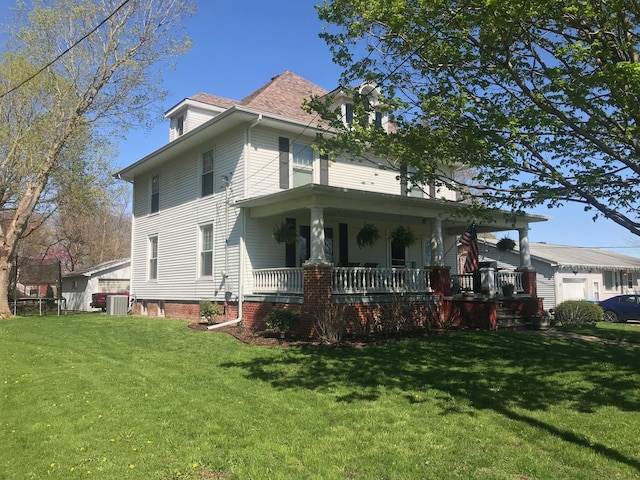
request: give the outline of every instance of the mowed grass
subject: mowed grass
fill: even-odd
[[[514,332],[464,332],[360,348],[298,347],[286,349],[246,345],[225,334],[191,331],[183,321],[90,315],[61,317],[21,318],[0,321],[0,479],[178,479],[629,479],[640,478],[640,348],[574,341]]]

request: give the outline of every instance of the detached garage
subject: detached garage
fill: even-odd
[[[128,293],[130,284],[130,258],[109,261],[84,270],[67,273],[62,276],[62,295],[66,304],[66,309],[73,311],[93,311],[90,306],[92,293]]]

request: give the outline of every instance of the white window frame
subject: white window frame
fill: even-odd
[[[147,255],[148,259],[147,266],[148,264],[147,279],[153,281],[158,280],[158,262],[159,244],[158,235],[152,235],[148,237],[148,250]]]
[[[215,234],[214,223],[207,223],[199,226],[199,250],[198,273],[199,278],[212,278],[214,270]],[[206,263],[206,255],[210,256],[209,262],[210,266],[210,272],[204,272],[204,268]],[[210,245],[206,245],[205,232],[210,231]],[[209,250],[205,248],[209,246]]]
[[[292,186],[296,187],[316,182],[315,173],[317,171],[316,164],[316,157],[315,150],[308,144],[294,142],[291,146],[291,168],[290,177],[292,180]],[[295,162],[301,157],[298,157],[297,153],[308,149],[311,153],[310,161],[303,163]],[[301,182],[295,181],[301,178],[307,178],[307,176],[311,179],[307,182]],[[297,172],[299,176],[295,176]],[[300,175],[306,175],[303,177]]]

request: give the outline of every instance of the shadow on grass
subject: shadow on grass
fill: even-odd
[[[567,441],[583,446],[640,470],[640,462],[602,445],[597,445],[571,432],[562,430],[537,419],[516,413],[515,409],[534,411],[546,410],[551,405],[560,404],[577,411],[588,413],[605,406],[613,406],[625,411],[638,411],[640,407],[640,385],[637,367],[640,363],[640,349],[548,338],[542,336],[503,332],[476,332],[444,335],[363,348],[306,347],[289,349],[276,359],[272,357],[258,357],[246,362],[227,363],[222,366],[245,369],[247,377],[266,382],[279,389],[307,389],[335,394],[338,402],[374,401],[387,390],[402,391],[408,402],[419,403],[424,393],[431,392],[444,415],[461,412],[460,407],[452,409],[451,398],[463,400],[473,408],[492,410],[507,417],[544,430]]]

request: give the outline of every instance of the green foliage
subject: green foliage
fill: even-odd
[[[389,237],[392,242],[396,242],[400,245],[405,247],[409,247],[415,244],[417,240],[417,234],[410,227],[406,227],[403,225],[399,225],[389,233]]]
[[[603,312],[602,308],[595,304],[584,300],[569,300],[558,305],[555,311],[554,318],[554,323],[565,325],[602,322],[603,318]]]
[[[378,228],[375,224],[365,223],[358,233],[356,237],[356,242],[359,248],[372,247],[380,238],[380,233]]]
[[[267,316],[265,319],[265,328],[268,330],[284,334],[289,334],[301,321],[300,313],[298,311],[281,308],[274,308]]]
[[[640,136],[640,35],[640,19],[635,2],[586,3],[579,0],[518,2],[473,0],[463,5],[447,2],[333,0],[316,7],[326,26],[321,35],[330,47],[335,62],[344,69],[340,84],[353,87],[365,82],[375,84],[381,95],[381,103],[392,115],[393,131],[386,136],[372,125],[347,126],[330,109],[331,99],[314,98],[308,105],[329,121],[339,133],[336,139],[323,138],[323,148],[359,156],[367,150],[381,158],[391,158],[399,174],[408,166],[410,183],[444,185],[458,192],[460,198],[469,204],[503,208],[519,216],[524,209],[543,204],[552,207],[575,201],[596,217],[608,218],[640,236],[637,213],[640,208],[637,185],[640,180],[640,149],[636,141]],[[356,88],[344,90],[358,106]]]
[[[507,236],[504,237],[503,237],[497,242],[496,246],[498,250],[498,251],[505,252],[509,252],[514,250],[516,243],[514,240]]]
[[[201,301],[199,305],[200,309],[200,316],[206,319],[207,323],[211,324],[214,318],[223,314],[222,308],[216,303],[209,301]]]
[[[291,244],[295,243],[297,238],[296,232],[294,224],[284,221],[278,225],[274,226],[273,231],[273,237],[278,243]]]

